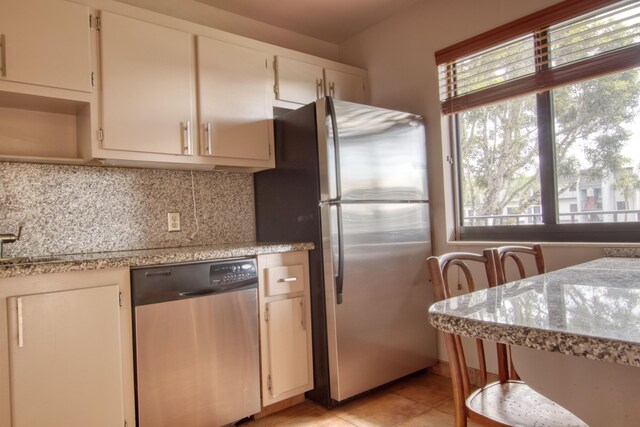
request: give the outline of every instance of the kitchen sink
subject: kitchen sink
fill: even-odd
[[[47,256],[40,256],[36,257],[10,257],[0,258],[0,266],[7,265],[30,264],[35,263],[39,263],[59,261],[61,259],[59,258]]]

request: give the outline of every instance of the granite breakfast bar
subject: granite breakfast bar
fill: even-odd
[[[590,262],[438,302],[429,308],[429,321],[440,330],[465,336],[512,344],[514,360],[519,373],[529,385],[571,410],[590,425],[635,425],[640,417],[640,411],[635,403],[635,397],[640,389],[640,291],[640,258],[602,258]]]

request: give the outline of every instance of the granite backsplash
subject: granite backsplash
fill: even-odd
[[[20,241],[5,245],[4,256],[31,256],[172,247],[255,241],[255,225],[252,175],[235,173],[99,167],[0,162],[0,233],[15,233],[19,225],[23,226]],[[181,216],[181,232],[167,232],[167,212],[179,212]],[[194,205],[192,195],[192,176],[197,216],[197,226],[194,218]]]

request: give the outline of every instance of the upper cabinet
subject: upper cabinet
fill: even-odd
[[[88,92],[92,91],[89,7],[61,0],[0,0],[0,80]]]
[[[102,98],[101,158],[141,162],[150,161],[201,165],[205,167],[224,166],[262,169],[274,166],[272,125],[270,121],[272,114],[268,57],[265,52],[201,36],[195,37],[189,33],[103,11],[101,18]],[[148,157],[141,152],[165,157]],[[196,120],[196,98],[199,114]]]
[[[268,65],[268,56],[265,52],[200,36],[197,40],[199,112],[200,116],[201,154],[215,157],[217,164],[233,164],[234,160],[238,165],[249,161],[256,166],[273,167],[272,142],[272,105],[270,93],[270,75]]]
[[[212,170],[218,168],[247,173],[275,167],[273,120],[274,107],[294,109],[331,93],[338,99],[366,103],[366,70],[301,53],[112,1],[82,0],[0,0],[0,161],[16,161]]]
[[[367,99],[365,83],[365,73],[351,73],[328,68],[324,68],[320,65],[309,63],[277,55],[274,59],[275,80],[274,91],[276,100],[304,105],[312,102],[324,96],[329,95],[342,100],[360,103],[366,103]]]
[[[173,29],[102,11],[101,18],[102,108],[102,145],[104,149],[178,155],[194,155],[194,76],[193,40],[191,34]]]
[[[331,69],[324,69],[326,94],[337,99],[360,103],[366,103],[367,98],[365,88],[365,82],[363,76],[335,70]]]
[[[276,100],[296,103],[304,105],[313,102],[324,95],[323,74],[323,68],[319,65],[307,63],[284,57],[276,56],[274,59],[275,79],[276,83],[274,89]]]

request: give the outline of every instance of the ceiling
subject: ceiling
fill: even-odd
[[[398,11],[420,0],[277,0],[273,1],[263,0],[196,0],[202,3],[239,15],[332,43],[339,43],[382,21]]]

